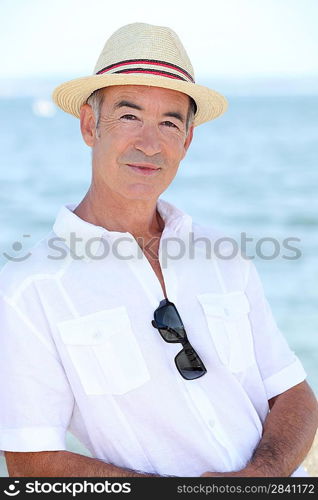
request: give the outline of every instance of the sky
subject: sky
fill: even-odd
[[[160,0],[156,3],[152,0],[88,0],[0,0],[1,16],[0,46],[2,50],[0,70],[0,78],[50,77],[67,74],[70,78],[91,74],[99,54],[109,36],[122,25],[137,21],[167,26],[175,30],[181,39],[191,59],[197,76],[236,77],[318,77],[318,0],[194,0]]]

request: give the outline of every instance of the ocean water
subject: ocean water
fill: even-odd
[[[247,254],[253,256],[276,320],[292,348],[300,358],[308,375],[308,381],[318,396],[318,194],[318,119],[318,95],[236,95],[228,95],[229,111],[219,119],[200,126],[195,131],[193,142],[172,184],[162,196],[189,213],[199,222],[213,226],[240,242],[243,234],[252,239],[247,244]],[[90,181],[90,152],[81,139],[78,120],[54,108],[47,99],[40,96],[18,97],[0,97],[0,119],[1,125],[0,206],[1,228],[0,267],[6,263],[9,257],[17,255],[16,249],[20,246],[24,252],[50,230],[60,206],[68,202],[79,202],[87,191]],[[297,248],[298,258],[287,259],[296,255],[296,251],[286,248],[287,238],[295,238],[290,245]],[[70,436],[69,445],[73,451],[82,449]],[[5,475],[6,471],[2,460],[0,474]]]

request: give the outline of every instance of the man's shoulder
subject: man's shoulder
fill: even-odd
[[[223,251],[224,255],[229,253],[234,255],[241,255],[241,249],[240,244],[235,237],[231,231],[221,228],[217,226],[207,225],[194,221],[192,224],[193,240],[203,241],[209,241],[213,248],[216,257]]]
[[[39,240],[32,246],[26,250],[22,250],[14,253],[14,255],[5,254],[6,261],[0,271],[0,292],[8,297],[14,295],[19,288],[37,279],[46,278],[54,278],[61,269],[63,261],[52,258],[52,252],[50,249],[50,241],[57,235],[51,230],[49,233]]]
[[[228,282],[228,290],[236,283],[240,289],[245,287],[250,265],[250,260],[245,256],[240,242],[231,231],[215,226],[193,222],[192,227],[192,243],[195,249],[198,245],[204,253],[209,255],[210,259],[215,262],[225,282]]]
[[[195,236],[202,237],[206,236],[206,237],[212,239],[210,240],[216,241],[221,238],[231,237],[232,235],[230,233],[223,229],[217,226],[205,224],[202,223],[194,220],[192,224],[192,230]]]

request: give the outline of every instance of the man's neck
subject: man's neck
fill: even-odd
[[[74,210],[75,214],[87,222],[103,227],[110,231],[125,232],[129,232],[136,238],[142,238],[146,240],[150,238],[160,236],[164,227],[164,223],[156,208],[156,201],[133,200],[119,199],[115,200],[105,196],[102,200],[88,192],[84,198]]]

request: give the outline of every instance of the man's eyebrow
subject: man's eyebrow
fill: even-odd
[[[186,122],[185,121],[185,117],[181,113],[177,112],[167,112],[163,115],[167,117],[172,117],[177,119],[182,123]]]
[[[140,106],[130,101],[125,100],[121,100],[115,104],[114,109],[117,109],[123,107],[129,107],[137,110],[142,111],[145,109]],[[174,111],[170,111],[172,112],[167,112],[163,114],[163,116],[168,117],[170,117],[178,119],[181,123],[185,123],[185,117],[180,112]]]
[[[125,100],[121,100],[115,104],[114,109],[117,109],[123,107],[129,107],[138,110],[142,110],[144,109],[140,106],[132,102]]]

